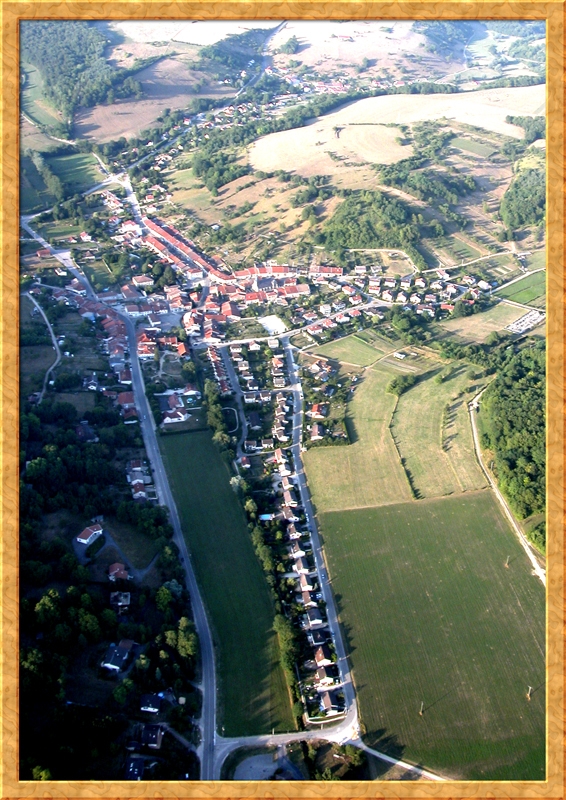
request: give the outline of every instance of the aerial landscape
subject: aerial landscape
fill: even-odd
[[[546,356],[546,23],[533,21],[33,21],[20,24],[20,588],[19,775],[21,781],[544,781],[546,776],[546,534],[545,368]]]

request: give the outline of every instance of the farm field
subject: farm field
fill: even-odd
[[[450,95],[391,95],[360,100],[332,113],[319,118],[303,128],[271,134],[255,142],[250,149],[250,161],[255,169],[270,171],[286,169],[291,162],[300,174],[309,175],[313,169],[320,174],[324,149],[337,151],[341,138],[346,145],[351,128],[361,124],[374,124],[377,118],[381,125],[398,122],[401,118],[405,124],[426,120],[439,120],[445,117],[476,126],[479,119],[487,129],[519,139],[523,138],[523,129],[505,122],[506,116],[521,114],[544,114],[545,102],[545,86],[502,88]],[[376,135],[372,145],[372,160],[377,163],[392,163],[409,155],[409,149],[387,140],[382,148]],[[338,140],[333,132],[336,126],[343,128]],[[352,141],[353,158],[356,143]],[[362,158],[361,153],[354,158]]]
[[[463,340],[467,342],[484,342],[491,332],[503,330],[507,325],[523,316],[525,309],[500,303],[484,312],[467,317],[455,318],[438,324],[438,328],[446,334],[459,336]]]
[[[21,94],[21,110],[35,123],[49,127],[59,122],[60,118],[56,111],[48,104],[43,95],[43,84],[41,76],[38,70],[30,64],[22,63],[21,68],[25,74],[26,78]]]
[[[459,393],[470,385],[471,381],[466,376],[467,365],[456,364],[443,370],[449,375],[442,383],[436,384],[432,373],[422,377],[418,383],[400,397],[394,413],[391,429],[418,497],[432,497],[470,491],[482,488],[486,485],[486,480],[476,460],[467,405],[467,396],[458,397]]]
[[[394,395],[385,392],[385,387],[396,373],[377,365],[365,371],[363,380],[357,387],[353,398],[348,404],[346,421],[353,444],[342,447],[313,448],[304,453],[304,464],[314,502],[318,512],[367,507],[411,500],[410,487],[391,436],[389,426],[396,399]]]
[[[381,750],[423,765],[451,779],[484,780],[543,780],[545,776],[545,591],[539,581],[531,575],[530,563],[488,490],[461,496],[322,514],[320,520],[329,569],[357,689],[366,742]],[[530,703],[525,699],[528,684],[534,689]],[[418,716],[421,702],[425,704],[423,717]],[[503,566],[510,555],[510,569]]]
[[[243,510],[229,484],[229,473],[213,444],[210,431],[167,436],[159,440],[198,581],[211,619],[217,651],[217,671],[220,697],[219,718],[227,736],[236,736],[293,730],[289,696],[279,659],[276,636],[272,628],[274,611],[265,577],[253,550]]]
[[[450,146],[478,155],[485,157],[488,157],[495,152],[494,148],[471,139],[458,137],[450,140]]]
[[[385,351],[380,350],[365,342],[353,334],[331,342],[322,346],[311,352],[322,355],[328,358],[351,364],[358,366],[366,366],[373,363],[384,354]]]
[[[143,96],[140,100],[119,100],[111,105],[99,105],[91,109],[83,110],[76,115],[75,128],[77,137],[101,142],[105,142],[123,137],[128,139],[138,135],[142,130],[151,127],[166,107],[172,110],[187,108],[195,98],[220,98],[233,96],[236,92],[217,85],[204,86],[201,92],[195,89],[196,84],[204,77],[202,73],[190,70],[183,55],[166,58],[136,73],[134,78],[142,84]]]
[[[103,180],[103,176],[101,172],[97,160],[90,154],[75,154],[71,155],[48,157],[47,162],[54,174],[58,176],[62,182],[65,189],[73,193],[86,189]]]
[[[526,276],[519,281],[497,291],[498,296],[506,298],[515,302],[528,304],[545,296],[546,292],[546,271],[541,271],[531,275]]]
[[[20,208],[23,214],[27,214],[45,207],[53,202],[53,198],[48,192],[41,176],[28,156],[22,155],[20,161]]]

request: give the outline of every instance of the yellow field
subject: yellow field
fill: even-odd
[[[389,430],[389,425],[396,400],[395,396],[385,392],[385,388],[395,373],[375,366],[366,371],[363,382],[359,385],[349,406],[349,427],[354,443],[348,446],[313,448],[304,454],[305,468],[317,513],[383,505],[411,500],[411,491]]]
[[[289,169],[289,164],[293,164],[293,171],[306,176],[318,174],[340,174],[350,167],[361,162],[390,164],[411,156],[414,152],[410,145],[403,146],[396,143],[395,138],[399,136],[399,130],[371,122],[366,124],[350,125],[346,121],[341,122],[342,129],[337,136],[333,129],[338,124],[335,118],[342,112],[318,118],[315,122],[304,127],[272,134],[257,141],[250,148],[250,162],[254,169],[269,171],[280,169]],[[344,160],[334,161],[330,154]]]
[[[471,383],[465,374],[467,366],[454,366],[449,377],[440,384],[435,383],[432,375],[425,380],[421,379],[417,385],[401,396],[393,417],[392,431],[406,466],[411,474],[414,487],[420,497],[433,497],[479,489],[487,484],[475,457],[469,415],[467,408],[468,395],[457,398],[458,393]],[[450,410],[443,421],[443,413],[447,404]]]
[[[518,319],[526,313],[525,309],[501,303],[485,312],[467,317],[456,318],[440,323],[440,327],[450,333],[456,335],[469,342],[483,342],[492,331],[501,331],[509,324]]]
[[[456,94],[416,95],[393,95],[364,99],[318,119],[306,127],[269,135],[253,144],[250,150],[250,161],[255,168],[267,171],[289,168],[290,163],[301,174],[327,173],[331,166],[334,173],[341,165],[332,161],[325,151],[332,151],[339,155],[350,153],[353,160],[366,160],[378,163],[392,163],[410,155],[410,147],[397,145],[394,140],[400,133],[394,128],[382,128],[385,123],[412,123],[427,120],[451,119],[519,139],[523,138],[523,129],[504,122],[507,115],[545,114],[545,85],[527,87],[504,88]],[[335,126],[341,127],[340,138],[336,138],[333,130]],[[368,124],[366,131],[357,126]]]

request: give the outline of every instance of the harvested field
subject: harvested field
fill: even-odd
[[[456,335],[467,342],[483,342],[492,331],[501,331],[509,324],[524,315],[525,309],[501,303],[493,307],[484,312],[467,317],[449,319],[438,324],[438,329],[446,335]]]
[[[432,372],[425,376],[413,387],[400,397],[392,421],[392,432],[418,497],[435,497],[479,489],[486,486],[486,481],[475,456],[466,396],[457,396],[472,383],[466,376],[467,365],[455,364],[442,370],[447,376],[441,384],[436,383]]]
[[[255,169],[270,171],[289,168],[289,164],[295,165],[295,170],[306,175],[318,164],[318,174],[326,170],[326,164],[320,151],[336,150],[342,138],[346,147],[351,129],[361,124],[375,125],[377,119],[381,125],[402,122],[406,124],[427,120],[455,119],[459,122],[477,125],[479,119],[487,129],[519,139],[523,138],[523,129],[504,122],[507,115],[543,114],[545,106],[545,85],[539,86],[495,89],[449,95],[392,95],[366,99],[351,103],[337,111],[319,118],[309,125],[302,128],[268,135],[254,143],[250,150],[250,161]],[[395,163],[409,149],[395,144],[394,139],[397,134],[393,128],[388,130],[393,134],[391,141],[385,136],[385,146],[381,148],[376,141],[373,146],[374,161],[380,163]],[[337,140],[333,130],[336,126],[343,128]],[[320,140],[326,144],[317,145]]]
[[[362,721],[366,728],[365,741],[377,749],[428,767],[451,779],[484,780],[545,780],[545,591],[539,580],[531,575],[530,563],[489,490],[465,495],[321,515],[321,529],[333,587],[358,694]],[[530,703],[525,698],[528,684],[534,689]],[[422,718],[418,713],[422,702],[425,708]],[[503,567],[510,555],[509,570]]]
[[[399,135],[399,130],[372,122],[354,125],[342,120],[338,134],[333,130],[336,126],[335,114],[329,114],[304,127],[273,134],[257,141],[250,148],[250,162],[254,169],[268,171],[289,168],[289,164],[293,164],[293,171],[305,176],[324,174],[341,175],[346,167],[359,166],[360,162],[390,164],[411,156],[413,151],[412,146],[398,144],[395,140]]]
[[[364,380],[357,386],[353,398],[348,404],[346,420],[353,445],[341,447],[312,448],[304,454],[305,471],[318,513],[407,501],[411,499],[411,491],[389,429],[392,413],[396,403],[395,396],[386,392],[385,388],[395,373],[376,365],[364,372]]]
[[[234,94],[234,90],[226,91],[226,86],[211,85],[199,93],[195,89],[196,83],[203,78],[202,74],[190,70],[182,57],[166,58],[134,75],[142,85],[144,96],[139,100],[120,100],[111,105],[100,105],[77,114],[75,120],[75,129],[78,138],[84,138],[104,142],[122,137],[130,138],[152,125],[165,108],[175,110],[187,107],[193,99],[200,97],[229,97]]]

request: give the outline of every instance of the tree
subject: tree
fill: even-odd
[[[157,590],[155,600],[158,610],[164,613],[169,609],[173,600],[173,597],[170,590],[164,586],[162,586]]]
[[[41,766],[37,766],[32,769],[32,774],[33,780],[40,781],[48,781],[52,780],[52,776],[50,770]]]

